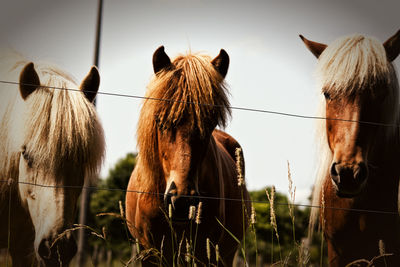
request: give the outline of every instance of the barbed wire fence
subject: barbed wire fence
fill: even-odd
[[[230,106],[229,109],[248,112],[252,112],[304,119],[342,121],[352,123],[358,123],[366,125],[388,127],[395,127],[399,129],[400,125],[391,123],[384,123],[368,121],[352,120],[337,118],[332,118],[317,116],[312,116],[293,113],[283,112],[273,110],[261,109],[248,107]],[[85,189],[95,191],[117,191],[124,192],[125,194],[129,193],[153,195],[159,197],[164,197],[169,194],[136,190],[131,190],[119,188],[113,188],[92,186],[50,185],[18,181],[12,178],[4,177],[0,179],[0,183],[6,183],[10,186],[14,183],[38,187],[45,188],[53,188],[76,189],[81,190]],[[322,205],[301,204],[288,201],[289,202],[275,202],[274,205],[279,206],[290,206],[300,208],[311,208],[337,210],[352,212],[384,215],[399,216],[399,211],[378,210],[364,209],[345,208]],[[222,106],[206,103],[202,103],[179,101],[171,99],[152,98],[144,96],[99,91],[91,93],[107,96],[121,97],[135,99],[147,100],[173,103],[174,102],[183,103],[193,105],[199,105],[212,106],[216,108],[226,108]],[[200,200],[209,200],[233,202],[246,202],[270,205],[272,204],[268,201],[263,201],[248,199],[227,198],[202,195],[197,196],[181,195],[179,197],[188,198],[197,198]],[[44,86],[40,85],[40,87],[44,87],[56,90],[65,90],[81,92],[81,89],[54,87],[52,86]],[[4,80],[0,80],[0,84],[21,85],[22,83]],[[24,84],[22,85],[34,86],[38,86],[31,84]]]
[[[6,183],[11,184],[15,182],[19,184],[35,186],[36,187],[49,188],[58,189],[56,188],[71,189],[87,189],[97,191],[121,191],[127,193],[132,193],[152,195],[161,197],[162,196],[168,196],[169,194],[137,190],[131,190],[119,188],[112,188],[91,186],[53,185],[47,185],[35,183],[16,181],[10,177],[9,179],[5,180],[6,179],[0,180],[0,183]],[[212,200],[220,200],[236,202],[245,202],[265,204],[270,204],[270,201],[260,201],[248,199],[234,198],[216,197],[203,195],[203,196],[180,195],[180,197],[187,198],[194,198]],[[350,208],[330,207],[325,205],[323,208],[327,209],[349,211],[365,213],[390,214],[399,216],[398,212],[379,210],[357,209]],[[283,203],[276,202],[273,204],[277,205],[286,206],[290,205],[298,207],[311,208],[322,208],[322,206],[316,205],[301,204],[291,203]]]
[[[365,124],[374,126],[395,127],[400,128],[400,125],[396,124],[357,120],[353,120],[338,118],[332,118],[317,116],[306,115],[270,110],[254,108],[233,106],[229,106],[230,109],[237,110],[252,112],[271,114],[275,115],[305,119],[324,120],[340,121],[347,122]],[[171,99],[167,99],[148,97],[144,96],[115,93],[99,91],[86,91],[84,92],[110,96],[121,97],[155,101],[177,103],[183,103],[187,104],[196,105],[212,106],[216,108],[225,108],[225,106],[206,103],[201,103],[185,101],[179,101]],[[40,85],[40,87],[51,89],[60,90],[65,90],[79,92],[83,92],[79,89],[69,88],[56,87],[52,86],[46,86]],[[0,83],[5,84],[19,85],[34,86],[38,86],[33,84],[16,82],[10,81],[0,80]]]
[[[229,108],[236,110],[268,114],[305,119],[342,121],[344,122],[365,124],[373,126],[396,127],[400,128],[399,124],[384,123],[336,118],[332,118],[317,116],[301,115],[301,114],[282,112],[278,111],[245,107],[230,106]],[[97,190],[118,191],[122,191],[126,193],[131,193],[155,195],[164,196],[164,193],[149,192],[136,190],[130,190],[118,188],[109,188],[90,186],[77,186],[45,185],[34,183],[15,181],[11,178],[1,179],[0,183],[11,183],[15,182],[22,184],[47,188],[59,188],[82,189]],[[135,95],[97,91],[99,92],[89,91],[92,93],[96,93],[101,95],[146,100],[176,103],[182,103],[194,105],[201,105],[212,106],[216,108],[226,108],[221,105],[218,105],[206,103],[200,103],[183,101],[179,101],[171,99],[154,98],[150,97]],[[257,203],[268,204],[268,201],[258,201],[229,198],[206,196],[194,196],[182,195],[179,197],[185,197],[214,200],[219,200]],[[343,210],[348,211],[370,213],[400,215],[398,212],[379,210],[357,209],[333,207],[324,206],[325,209]],[[280,205],[285,206],[290,205],[298,207],[313,208],[322,208],[322,206],[316,205],[289,203],[275,203],[275,205]],[[65,90],[77,92],[83,92],[79,89],[71,88],[66,88],[51,86],[45,86],[41,85],[39,87],[57,90]],[[4,80],[0,80],[1,85],[2,84],[36,86],[37,85]]]

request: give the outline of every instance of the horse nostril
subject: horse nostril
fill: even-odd
[[[340,177],[338,171],[336,167],[337,167],[337,163],[335,162],[333,163],[332,163],[330,171],[331,177],[333,181],[337,184],[340,183]]]
[[[332,176],[337,176],[338,174],[337,169],[336,171],[336,167],[337,163],[333,163],[331,166],[331,167],[330,171]]]
[[[50,245],[48,240],[47,239],[43,239],[40,243],[38,249],[38,253],[41,258],[45,259],[49,259],[51,255]]]

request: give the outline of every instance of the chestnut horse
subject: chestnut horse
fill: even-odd
[[[76,252],[76,246],[73,236],[69,233],[61,235],[67,229],[71,227],[74,219],[77,201],[85,179],[97,172],[103,158],[104,150],[104,140],[103,131],[92,103],[99,86],[99,74],[94,66],[80,86],[81,91],[60,90],[63,88],[77,88],[77,86],[67,74],[57,68],[46,65],[36,65],[26,62],[14,65],[14,74],[19,76],[19,88],[15,85],[3,85],[0,91],[3,111],[0,124],[0,248],[7,248],[11,256],[13,267],[39,266],[67,266]]]
[[[344,266],[356,260],[370,260],[384,253],[393,255],[379,258],[374,261],[375,266],[400,266],[400,245],[398,203],[398,191],[400,174],[399,87],[397,76],[392,62],[400,53],[400,31],[382,44],[374,38],[361,35],[347,36],[327,45],[311,41],[300,36],[309,50],[318,58],[317,72],[323,97],[321,101],[321,116],[329,119],[322,121],[319,134],[320,144],[319,169],[313,195],[313,205],[325,207],[320,218],[328,248],[328,258],[330,266]],[[310,219],[310,227],[311,231],[317,219],[318,209],[313,209]]]
[[[226,266],[232,265],[233,258],[238,245],[228,232],[241,239],[247,226],[247,218],[244,211],[249,210],[249,196],[245,185],[238,186],[238,171],[235,165],[235,150],[240,147],[237,141],[225,132],[215,129],[217,125],[224,126],[230,113],[230,108],[224,79],[229,65],[229,56],[223,49],[213,61],[207,56],[195,54],[180,55],[172,63],[162,46],[155,51],[153,58],[154,78],[150,83],[140,115],[137,133],[139,151],[137,164],[131,176],[126,197],[126,214],[130,231],[145,249],[153,248],[163,252],[164,265],[182,264],[186,250],[186,246],[190,246],[190,255],[198,262],[207,263],[206,241],[208,237],[214,246],[218,244],[220,257]],[[200,213],[201,223],[197,224],[189,219],[191,206],[197,206],[199,201],[203,204]],[[144,265],[160,264],[155,257],[143,261]],[[129,190],[151,192],[151,194],[133,192]],[[222,198],[234,198],[240,201],[229,201]],[[210,260],[215,263],[215,253]],[[242,206],[242,197],[246,204]]]

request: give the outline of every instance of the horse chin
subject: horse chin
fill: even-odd
[[[356,189],[352,190],[350,190],[342,188],[335,187],[335,191],[337,196],[340,198],[354,198],[360,195],[363,187],[360,187]]]
[[[360,195],[365,187],[366,183],[366,181],[365,181],[361,184],[357,186],[343,186],[343,184],[336,184],[332,178],[331,180],[332,184],[334,188],[334,190],[336,194],[339,198],[354,198]]]

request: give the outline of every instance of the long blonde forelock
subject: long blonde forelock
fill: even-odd
[[[12,135],[17,133],[7,133],[7,140],[3,140],[6,155],[5,159],[16,158],[10,155],[19,155],[22,147],[26,148],[26,152],[33,160],[34,166],[41,168],[56,175],[68,169],[73,170],[89,178],[98,172],[103,161],[105,144],[103,130],[94,107],[77,88],[76,84],[69,75],[55,67],[43,64],[35,64],[35,69],[40,77],[41,85],[24,102],[26,112],[12,108],[15,103],[11,103],[9,112],[3,117],[1,126],[4,133],[10,130],[4,128],[17,121],[23,119],[21,130],[23,131],[19,141],[19,148],[10,146],[5,142],[12,142]],[[3,166],[2,172],[7,172],[6,168],[15,170],[16,166]],[[23,65],[27,62],[21,62],[17,65]]]
[[[373,89],[376,84],[390,84],[390,68],[383,45],[379,41],[374,38],[361,35],[351,35],[339,39],[330,44],[319,57],[316,74],[318,79],[320,88],[334,96],[346,96],[360,92],[362,90],[368,90]]]
[[[94,107],[84,96],[82,92],[71,90],[56,89],[58,88],[77,88],[76,84],[69,75],[55,68],[39,69],[39,77],[49,77],[41,82],[43,86],[53,86],[57,88],[43,88],[30,96],[29,103],[31,110],[38,110],[30,116],[28,116],[26,129],[35,129],[37,130],[26,131],[25,139],[27,148],[33,150],[36,156],[37,164],[49,164],[50,169],[54,172],[67,165],[77,167],[82,166],[85,168],[83,172],[90,175],[97,172],[103,160],[105,143],[103,130]],[[40,128],[42,132],[38,131]]]
[[[173,67],[163,70],[153,77],[148,86],[146,97],[149,98],[144,101],[140,114],[137,132],[137,136],[139,152],[139,159],[141,171],[139,175],[143,177],[142,185],[150,189],[156,188],[155,184],[159,178],[159,164],[157,152],[157,131],[159,126],[165,129],[171,129],[183,121],[189,124],[192,130],[196,128],[201,136],[205,133],[209,124],[214,124],[224,127],[231,113],[227,89],[222,76],[217,72],[212,64],[209,56],[197,54],[188,54],[184,55],[179,55],[172,63]]]

